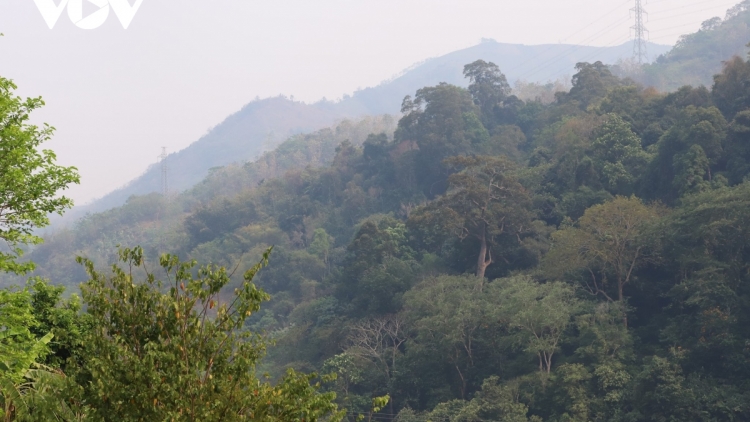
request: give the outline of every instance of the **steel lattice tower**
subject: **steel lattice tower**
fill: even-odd
[[[635,16],[635,25],[630,28],[634,30],[633,58],[638,64],[642,64],[648,60],[647,53],[647,45],[646,40],[648,31],[644,24],[644,17],[647,13],[642,6],[642,0],[635,0],[635,7],[631,9]]]
[[[168,170],[166,160],[167,156],[166,147],[162,147],[162,154],[159,156],[161,165],[161,181],[162,193],[166,198],[169,192],[168,187]]]

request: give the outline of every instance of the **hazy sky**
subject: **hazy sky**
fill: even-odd
[[[617,45],[630,40],[633,20],[629,10],[636,0],[273,0],[145,0],[126,31],[112,9],[101,28],[87,30],[78,28],[65,11],[51,31],[33,0],[0,0],[0,68],[0,75],[15,80],[22,96],[43,96],[48,104],[35,118],[58,128],[55,139],[46,146],[57,151],[60,163],[79,167],[83,183],[69,192],[79,204],[101,196],[136,177],[157,160],[162,145],[174,152],[192,143],[213,126],[257,96],[293,95],[297,100],[314,101],[324,97],[334,99],[360,88],[374,85],[416,62],[476,44],[483,38],[492,38],[500,42],[530,44],[563,43],[604,46]],[[643,0],[652,42],[673,44],[680,34],[696,31],[704,20],[724,14],[737,0]],[[68,0],[73,4],[83,2],[83,17],[101,10],[96,4],[107,5],[107,0]]]

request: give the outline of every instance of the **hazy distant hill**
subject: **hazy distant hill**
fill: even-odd
[[[331,125],[341,115],[329,108],[295,102],[283,97],[278,97],[253,101],[212,129],[200,139],[181,151],[169,155],[167,159],[169,190],[173,192],[180,192],[196,184],[205,178],[211,168],[248,160],[256,157],[264,151],[272,149],[292,135],[311,131]],[[122,188],[116,190],[87,206],[77,207],[71,212],[79,216],[86,212],[98,212],[122,205],[131,195],[140,195],[161,190],[161,166],[153,165],[145,173]]]
[[[478,59],[492,61],[499,65],[511,84],[520,78],[530,82],[545,82],[572,75],[575,63],[582,61],[600,61],[612,64],[633,53],[630,42],[616,47],[593,47],[559,44],[530,46],[499,43],[488,39],[478,45],[429,60],[404,72],[401,76],[374,87],[359,91],[338,102],[322,102],[306,104],[281,97],[253,101],[235,113],[187,148],[167,157],[170,190],[177,192],[187,189],[204,179],[211,168],[254,159],[265,151],[272,149],[291,135],[312,131],[329,126],[341,118],[392,113],[398,113],[403,97],[422,87],[444,82],[466,86],[462,71],[464,65]],[[147,194],[161,189],[161,169],[156,164],[127,185],[86,206],[77,207],[66,216],[69,220],[89,212],[98,212],[121,205],[131,196]],[[656,55],[666,52],[669,46],[649,45],[650,53]]]
[[[715,18],[705,21],[698,32],[683,36],[672,50],[660,57],[652,64],[646,67],[640,81],[647,85],[653,86],[661,90],[673,90],[684,85],[691,85],[696,86],[703,85],[710,87],[713,83],[713,75],[719,73],[722,67],[722,63],[736,54],[744,58],[748,50],[746,46],[750,39],[750,10],[743,10],[744,4],[740,4],[728,11],[725,19]]]
[[[469,85],[462,73],[464,65],[479,59],[494,62],[499,66],[511,84],[518,80],[529,82],[546,82],[573,75],[575,63],[601,61],[607,64],[613,64],[632,55],[632,42],[614,47],[596,47],[559,44],[539,45],[532,46],[500,43],[490,40],[486,40],[478,45],[426,61],[410,70],[399,77],[375,87],[365,89],[342,101],[341,106],[369,113],[392,113],[397,111],[404,96],[413,93],[418,88],[444,82],[462,86]],[[663,45],[648,44],[649,54],[653,57],[666,53],[672,47]]]

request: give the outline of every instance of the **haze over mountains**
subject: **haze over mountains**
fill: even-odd
[[[193,186],[204,178],[212,168],[253,159],[263,152],[272,149],[291,135],[312,131],[329,126],[343,118],[380,114],[394,114],[399,112],[401,102],[405,95],[412,95],[419,88],[445,82],[465,87],[467,83],[462,73],[464,64],[480,59],[497,63],[511,84],[519,80],[544,83],[573,75],[575,63],[600,61],[613,64],[632,55],[632,43],[627,43],[613,47],[598,47],[557,44],[531,46],[500,43],[493,40],[485,40],[478,45],[426,61],[409,69],[398,76],[375,87],[366,88],[335,102],[325,100],[314,104],[307,104],[283,97],[277,97],[253,101],[215,127],[200,139],[181,151],[171,154],[167,159],[170,192],[179,192]],[[147,194],[161,189],[161,167],[155,164],[142,175],[125,186],[88,205],[77,207],[67,214],[67,221],[90,212],[98,212],[121,205],[131,196]],[[654,57],[666,53],[672,47],[649,43],[649,56]]]

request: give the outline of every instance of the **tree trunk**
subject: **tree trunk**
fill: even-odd
[[[461,399],[463,400],[465,399],[466,391],[466,381],[457,363],[454,365],[457,371],[461,381],[460,391]]]
[[[626,329],[628,328],[628,320],[626,310],[624,304],[624,296],[623,291],[624,287],[624,283],[622,280],[618,280],[618,300],[622,308],[623,316],[623,322]]]
[[[483,225],[481,235],[479,239],[480,243],[480,250],[477,262],[477,269],[476,276],[481,279],[484,279],[486,270],[487,268],[492,262],[491,252],[488,247],[486,236],[486,225],[484,222]]]

